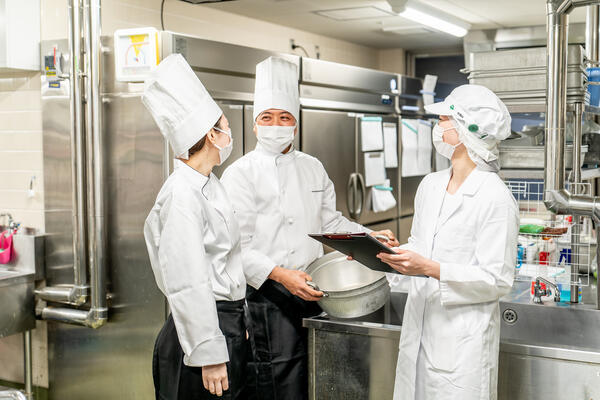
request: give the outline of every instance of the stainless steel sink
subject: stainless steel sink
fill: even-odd
[[[596,310],[595,303],[574,305],[565,303],[538,305],[531,303],[528,290],[530,282],[515,282],[512,292],[500,301],[500,311],[502,315],[499,362],[498,399],[522,400],[536,398],[600,399],[600,334],[600,311]],[[391,398],[395,376],[396,361],[404,309],[407,297],[405,293],[392,292],[389,303],[378,311],[368,316],[353,320],[336,319],[326,316],[304,319],[304,326],[309,328],[309,399],[327,398],[333,391],[340,398]],[[584,301],[595,298],[595,293],[584,292]]]
[[[20,227],[17,232],[13,237],[14,255],[13,259],[8,265],[0,265],[0,268],[5,268],[12,271],[27,272],[31,272],[35,273],[35,279],[38,280],[44,279],[45,275],[44,261],[45,255],[45,235],[35,228],[25,227]],[[0,232],[6,231],[7,227],[0,225]]]
[[[20,272],[4,270],[0,269],[0,337],[7,336],[35,328],[34,291],[34,273]]]

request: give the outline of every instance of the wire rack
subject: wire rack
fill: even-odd
[[[590,270],[592,255],[592,232],[590,219],[568,215],[556,215],[548,211],[543,203],[544,189],[543,181],[532,181],[512,179],[505,182],[518,203],[521,229],[519,236],[518,252],[516,261],[515,280],[530,280],[540,276],[553,281],[560,286],[564,296],[573,282],[581,286],[588,286],[590,282]],[[578,184],[570,184],[567,189],[575,193],[585,195],[591,193],[591,186],[588,182]]]

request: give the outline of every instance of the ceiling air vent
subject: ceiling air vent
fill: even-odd
[[[179,0],[182,1],[194,4],[198,4],[217,3],[231,1],[236,1],[234,0]]]
[[[392,13],[373,6],[367,6],[365,7],[345,8],[341,9],[321,10],[313,11],[315,14],[338,21],[345,21],[365,19],[376,18],[391,17],[396,15]]]

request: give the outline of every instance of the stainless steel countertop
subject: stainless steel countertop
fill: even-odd
[[[595,299],[596,284],[583,288],[583,304],[571,304],[567,302],[556,303],[549,301],[541,305],[533,304],[529,292],[530,282],[516,281],[512,291],[500,301],[500,314],[510,308],[518,317],[516,322],[510,324],[502,320],[500,350],[502,352],[600,364],[600,336],[596,333],[600,332],[600,311],[596,310]],[[406,293],[392,292],[390,302],[378,312],[365,317],[351,320],[333,319],[324,314],[316,317],[304,319],[303,326],[312,329],[332,332],[399,339],[404,306],[407,297]]]
[[[34,281],[34,273],[28,272],[20,272],[14,271],[4,270],[0,268],[0,287],[2,287],[21,283],[32,282]]]

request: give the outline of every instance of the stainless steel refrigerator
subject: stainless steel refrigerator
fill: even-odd
[[[318,60],[303,58],[300,84],[302,133],[301,142],[301,150],[320,159],[335,187],[337,199],[337,208],[345,216],[374,230],[389,229],[399,235],[399,219],[401,212],[400,141],[399,116],[397,112],[397,99],[401,91],[402,77],[395,74]],[[366,170],[363,143],[362,121],[374,117],[387,126],[393,126],[396,132],[396,142],[397,166],[385,169],[385,175],[389,179],[396,206],[384,212],[373,212],[370,192],[372,188],[366,185]]]

